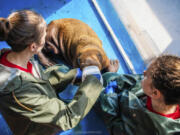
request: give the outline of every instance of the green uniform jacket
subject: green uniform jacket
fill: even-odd
[[[103,87],[97,78],[93,76],[87,76],[84,82],[81,83],[77,92],[74,98],[70,103],[66,104],[57,97],[57,93],[65,89],[68,84],[72,83],[75,77],[77,71],[74,69],[66,73],[59,72],[66,67],[55,66],[50,68],[44,72],[38,65],[36,62],[32,61],[33,65],[33,70],[34,76],[28,73],[21,71],[17,69],[6,67],[0,64],[0,109],[14,135],[52,135],[56,134],[59,130],[67,130],[72,128],[76,126],[86,115],[90,110],[99,96],[101,92]]]
[[[145,96],[141,87],[141,81],[143,77],[142,75],[120,75],[113,73],[107,73],[103,75],[104,83],[105,87],[111,81],[116,80],[118,85],[118,89],[116,93],[106,94],[102,93],[98,101],[99,101],[96,107],[100,113],[108,127],[111,134],[112,135],[175,135],[175,134],[179,135],[180,133],[180,119],[173,120],[173,119],[165,117],[162,116],[149,111],[146,107],[146,101],[147,97]]]

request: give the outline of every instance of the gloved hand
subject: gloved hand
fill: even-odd
[[[110,82],[109,82],[104,91],[105,94],[114,93],[117,88],[118,88],[117,83],[116,81],[112,81]]]
[[[76,75],[76,79],[82,79],[83,82],[88,75],[92,75],[95,76],[103,85],[103,80],[101,74],[101,72],[100,72],[98,67],[96,66],[87,66],[89,67],[85,67],[82,72],[78,67]]]
[[[75,81],[77,82],[81,81],[85,81],[84,80],[87,75],[92,75],[96,77],[97,79],[101,81],[102,84],[103,82],[102,77],[98,67],[94,66],[87,66],[89,67],[85,67],[82,72],[80,68],[77,68],[77,72],[75,77]]]
[[[80,68],[77,68],[76,77],[76,79],[81,80],[82,78],[82,72]]]

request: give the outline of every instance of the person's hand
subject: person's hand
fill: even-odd
[[[84,68],[83,67],[82,76],[82,80],[83,82],[88,75],[92,75],[95,76],[103,85],[103,81],[99,68],[96,66],[88,66]]]
[[[82,72],[80,68],[77,68],[77,71],[75,76],[75,80],[72,82],[78,83],[82,81]]]
[[[77,68],[76,77],[76,79],[81,80],[82,78],[82,72],[80,68]]]
[[[104,91],[105,94],[114,93],[117,88],[118,88],[117,83],[116,81],[112,81],[110,82],[109,82]]]

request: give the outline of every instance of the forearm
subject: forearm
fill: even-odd
[[[67,106],[69,106],[74,109],[78,108],[80,108],[76,110],[84,110],[82,116],[82,118],[87,114],[95,103],[101,92],[103,88],[102,84],[100,82],[96,77],[92,76],[87,76],[89,77],[86,77],[85,81],[81,84],[75,96],[74,97],[73,101]],[[80,106],[76,106],[75,102],[79,104],[77,105],[81,105]]]
[[[50,84],[52,85],[57,92],[60,92],[64,90],[67,86],[68,85],[71,83],[73,83],[74,80],[76,75],[77,69],[73,69],[68,71],[69,72],[63,72],[60,70],[66,68],[62,66],[55,66],[51,68],[45,71],[45,72],[48,76]]]

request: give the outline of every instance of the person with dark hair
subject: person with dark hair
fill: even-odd
[[[90,110],[99,96],[102,90],[102,78],[98,67],[94,66],[85,67],[82,71],[79,69],[66,70],[66,66],[60,65],[53,66],[44,71],[36,61],[31,58],[35,55],[39,53],[44,46],[46,33],[46,23],[42,16],[31,10],[20,10],[12,13],[6,18],[0,18],[0,41],[6,41],[11,48],[11,50],[5,51],[1,51],[0,56],[0,110],[8,124],[14,135],[53,135],[62,130],[67,130],[76,126],[86,115]],[[79,86],[78,90],[71,102],[66,104],[62,100],[58,99],[58,93],[64,90],[68,84],[76,83],[79,79],[83,81],[78,82]],[[65,70],[67,72],[60,72]]]
[[[107,125],[111,135],[172,135],[180,133],[180,110],[179,106],[180,102],[180,57],[175,56],[171,55],[163,55],[158,57],[152,61],[143,75],[121,75],[114,73],[107,73],[103,74],[104,86],[107,88],[102,92],[96,105],[97,112],[101,114],[101,115]]]

